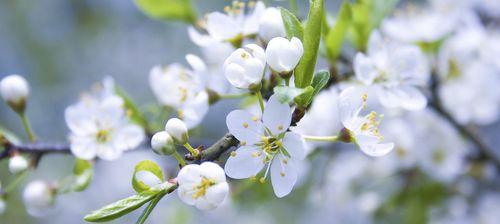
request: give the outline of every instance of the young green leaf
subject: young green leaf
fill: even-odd
[[[136,5],[146,14],[152,18],[162,20],[176,20],[194,24],[197,19],[196,13],[192,5],[191,0],[135,0]]]
[[[321,37],[322,25],[324,9],[324,0],[311,0],[310,7],[308,17],[304,30],[303,44],[304,46],[304,54],[296,68],[294,73],[295,79],[295,86],[300,88],[304,88],[310,85],[312,80],[317,58],[318,50],[320,42]]]
[[[305,90],[301,88],[297,88],[285,86],[277,86],[275,87],[274,88],[274,93],[278,98],[278,100],[282,103],[291,103],[294,99],[296,97],[300,95],[305,92]]]
[[[159,180],[159,184],[164,182],[164,178],[163,173],[160,167],[155,163],[149,160],[145,160],[140,162],[139,162],[135,167],[132,180],[132,185],[135,191],[139,193],[149,190],[150,188],[154,186],[150,186],[145,183],[137,178],[137,174],[141,172],[148,172],[155,176]]]
[[[116,219],[120,217],[133,211],[154,198],[158,194],[162,192],[162,190],[153,190],[151,191],[145,191],[133,196],[117,201],[91,213],[91,214],[85,216],[83,220],[90,222],[105,222]]]
[[[335,24],[332,29],[328,32],[325,42],[327,48],[328,58],[332,61],[336,60],[340,53],[344,39],[345,37],[351,22],[352,16],[350,3],[348,1],[344,1],[340,9],[340,11]]]
[[[93,166],[91,162],[86,160],[78,159],[76,159],[76,163],[73,169],[73,173],[75,178],[74,186],[73,184],[72,190],[77,192],[85,190],[87,188],[91,181],[93,176]]]
[[[286,9],[281,7],[279,7],[284,25],[288,40],[289,39],[293,38],[291,37],[296,37],[300,39],[302,42],[303,38],[304,29],[301,23],[298,19],[293,13]]]
[[[327,71],[320,71],[315,74],[312,84],[312,86],[314,89],[313,97],[317,95],[327,84],[330,78],[330,73]]]
[[[301,94],[295,97],[294,100],[297,105],[303,108],[306,108],[310,103],[312,101],[315,89],[311,86],[306,86],[308,87],[304,88],[304,92]]]

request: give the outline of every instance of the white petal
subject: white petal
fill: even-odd
[[[75,134],[80,135],[84,135],[93,132],[97,129],[96,124],[92,119],[92,114],[94,114],[90,107],[85,105],[85,102],[81,102],[77,104],[67,107],[65,111],[65,120],[67,125],[71,131]]]
[[[190,65],[194,71],[199,72],[205,72],[207,68],[206,65],[201,58],[193,54],[187,54],[185,58],[186,58],[186,60]]]
[[[382,143],[380,144],[360,144],[360,147],[362,151],[366,154],[370,156],[377,157],[383,156],[389,153],[394,147],[394,143]]]
[[[123,153],[123,149],[119,149],[110,144],[97,144],[96,147],[98,157],[104,160],[115,160],[119,158]]]
[[[182,111],[182,119],[185,123],[188,129],[194,128],[195,127],[199,125],[205,116],[209,109],[208,94],[204,91],[202,91],[196,95],[196,97],[192,99],[185,103],[185,104],[180,111]]]
[[[227,15],[219,12],[214,12],[207,15],[207,20],[206,29],[209,34],[214,38],[220,40],[227,40],[232,38],[236,36],[241,33],[241,28],[234,19]]]
[[[228,186],[227,182],[222,182],[224,183],[220,183],[208,188],[205,195],[205,198],[210,202],[217,205],[223,202],[227,195],[229,190],[229,186]]]
[[[122,150],[128,150],[136,148],[145,138],[145,135],[144,131],[140,126],[132,124],[126,124],[125,126],[119,127],[115,134],[111,137],[113,138],[110,140],[114,142],[114,146]]]
[[[286,131],[290,125],[291,120],[292,116],[292,112],[290,106],[285,103],[281,103],[276,95],[271,96],[266,105],[263,116],[263,121],[265,126],[275,135],[282,133]]]
[[[427,104],[427,99],[422,93],[422,92],[415,87],[409,86],[402,86],[399,88],[401,93],[400,96],[401,100],[401,104],[404,109],[411,110],[420,110],[425,108]]]
[[[258,117],[253,115],[246,111],[242,110],[234,110],[227,115],[226,122],[228,128],[230,133],[234,135],[240,142],[244,142],[249,145],[259,142],[264,134],[264,127]]]
[[[274,192],[276,196],[280,198],[285,196],[289,194],[292,190],[297,180],[297,173],[295,165],[293,160],[289,159],[285,162],[283,162],[284,156],[277,155],[273,160],[271,166],[271,179]]]
[[[206,198],[204,196],[197,199],[196,198],[195,204],[196,208],[200,210],[211,210],[216,208],[217,206],[217,204],[213,203]]]
[[[367,57],[362,53],[357,53],[354,60],[354,66],[355,74],[357,79],[362,82],[366,85],[371,85],[376,77],[377,77],[378,73],[371,59]]]
[[[136,173],[135,176],[137,180],[142,182],[148,186],[151,187],[161,184],[161,180],[155,175],[152,173],[148,171],[144,171],[144,170]]]
[[[71,136],[70,138],[71,146],[71,150],[72,154],[81,159],[88,160],[94,159],[96,155],[97,152],[95,140],[92,136]]]
[[[340,118],[343,125],[347,128],[351,130],[355,124],[358,118],[359,114],[363,107],[363,103],[362,96],[358,92],[355,87],[350,87],[345,89],[340,93],[339,100],[339,108]]]
[[[225,66],[224,70],[224,74],[226,78],[231,84],[232,85],[238,88],[248,88],[250,84],[245,78],[245,69],[241,66],[235,63],[232,63]]]
[[[287,132],[284,137],[282,142],[284,147],[289,154],[294,158],[300,159],[304,159],[306,155],[305,144],[305,142],[301,135],[291,132]]]
[[[229,157],[225,165],[225,171],[228,176],[235,179],[243,179],[248,178],[254,176],[259,173],[265,165],[263,161],[265,156],[260,150],[253,146],[242,146],[235,151],[236,155]],[[260,156],[257,154],[260,153]]]
[[[184,185],[192,183],[197,183],[201,181],[202,177],[200,167],[200,165],[196,164],[191,164],[184,166],[179,172],[177,178],[179,185]]]
[[[179,198],[185,203],[189,205],[195,205],[196,201],[193,197],[193,192],[194,194],[193,187],[195,186],[191,185],[180,185],[177,191],[178,195]]]
[[[225,182],[226,180],[225,173],[223,169],[217,164],[213,162],[204,162],[199,167],[201,175],[202,175],[207,178],[214,180],[218,183]]]
[[[258,59],[254,58],[250,58],[250,59],[245,60],[244,64],[245,72],[245,79],[251,84],[256,84],[260,83],[264,74],[265,65]]]

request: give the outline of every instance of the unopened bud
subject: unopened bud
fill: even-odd
[[[165,127],[166,132],[172,137],[177,144],[183,145],[187,143],[189,138],[188,134],[188,130],[186,124],[181,120],[177,118],[173,118],[169,119]]]
[[[0,80],[0,92],[2,97],[12,109],[18,113],[24,112],[26,100],[29,94],[29,87],[28,83],[22,76],[16,75],[10,75]]]
[[[43,181],[33,181],[27,185],[23,193],[23,200],[25,204],[27,210],[30,215],[35,216],[41,216],[45,214],[54,204],[55,200],[55,190],[47,183]]]
[[[161,131],[154,134],[151,140],[151,145],[154,152],[160,155],[170,155],[176,151],[173,138],[165,131]]]
[[[10,173],[15,174],[21,173],[21,172],[26,170],[28,168],[29,164],[28,162],[23,156],[16,154],[9,159],[9,169]]]

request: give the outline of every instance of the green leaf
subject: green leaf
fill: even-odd
[[[137,179],[136,174],[139,172],[144,171],[152,173],[155,176],[159,179],[162,184],[164,182],[164,178],[163,173],[160,167],[155,163],[149,160],[145,160],[140,162],[135,166],[135,167],[132,180],[132,185],[135,191],[139,193],[149,190],[153,186],[149,186],[143,182]]]
[[[308,86],[302,90],[304,90],[304,92],[294,98],[295,103],[299,106],[303,108],[306,108],[312,101],[315,89],[312,86]]]
[[[91,162],[89,161],[84,160],[80,159],[76,159],[76,163],[74,167],[73,172],[75,179],[74,186],[73,184],[72,190],[77,192],[85,190],[87,188],[91,181],[93,176],[93,166]]]
[[[351,6],[352,14],[352,36],[354,44],[358,50],[363,51],[366,49],[370,33],[372,28],[370,22],[370,9],[367,1],[363,1],[355,3]]]
[[[163,191],[158,189],[151,191],[145,191],[133,196],[117,201],[91,213],[91,214],[85,216],[83,220],[90,222],[105,222],[116,219],[120,217],[133,211],[154,198],[157,195]]]
[[[124,90],[122,88],[115,84],[115,93],[119,96],[124,100],[124,105],[127,111],[127,115],[130,117],[131,121],[140,126],[146,129],[148,128],[147,120],[140,111],[137,106]]]
[[[281,7],[279,7],[284,25],[286,30],[287,38],[290,39],[293,37],[299,38],[302,42],[303,38],[304,29],[301,23],[295,15],[291,12],[285,8]]]
[[[342,46],[344,40],[347,32],[350,25],[352,16],[350,3],[348,1],[344,1],[340,9],[340,11],[335,24],[332,29],[328,33],[325,41],[326,43],[327,51],[329,59],[333,61],[337,59],[340,53]]]
[[[194,24],[197,19],[196,13],[192,5],[191,0],[134,0],[137,6],[147,15],[152,18],[162,20],[176,20]]]
[[[295,86],[300,88],[304,88],[310,85],[312,80],[316,63],[318,51],[319,46],[321,37],[322,25],[324,9],[324,0],[311,0],[309,12],[307,21],[304,30],[303,44],[304,46],[304,54],[296,68],[294,73],[295,77]]]
[[[315,74],[312,84],[312,86],[314,89],[313,97],[317,95],[327,84],[330,78],[330,73],[327,71],[320,71]]]
[[[306,89],[292,87],[284,86],[277,86],[275,87],[274,88],[274,93],[278,98],[278,100],[282,103],[290,103],[295,100],[294,99],[294,98],[304,93]]]

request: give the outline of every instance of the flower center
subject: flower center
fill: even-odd
[[[216,184],[214,180],[209,179],[205,177],[203,177],[201,183],[198,185],[194,187],[195,193],[192,195],[193,199],[196,199],[205,195],[208,188]]]
[[[380,134],[378,126],[379,126],[383,117],[383,115],[381,115],[377,116],[377,113],[375,111],[371,111],[365,118],[366,118],[366,121],[362,124],[361,129],[363,132],[367,132],[379,138],[380,142],[381,141],[383,140],[383,136]],[[377,118],[378,116],[378,120]]]
[[[104,130],[99,130],[96,134],[96,141],[99,143],[105,143],[111,140],[111,130],[109,129],[102,129]]]
[[[282,146],[282,144],[281,140],[273,136],[263,136],[261,142],[256,145],[259,145],[262,150],[266,155],[265,162],[267,162],[271,161],[275,154],[279,151]]]

